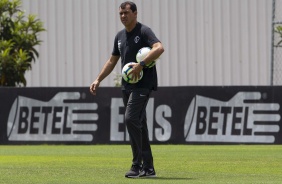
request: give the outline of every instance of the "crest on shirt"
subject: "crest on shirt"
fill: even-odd
[[[138,42],[140,39],[139,35],[138,37],[137,35],[134,39],[135,43],[139,43]]]

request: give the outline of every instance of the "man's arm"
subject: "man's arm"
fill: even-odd
[[[155,60],[160,57],[160,56],[164,51],[164,50],[163,46],[161,42],[158,42],[154,44],[153,43],[151,51],[148,54],[144,59],[143,62],[144,60],[145,64],[149,64],[150,62]]]
[[[90,92],[94,95],[96,95],[97,88],[99,87],[101,81],[107,77],[112,71],[116,65],[120,57],[121,56],[116,56],[112,55],[108,61],[106,62],[97,78],[94,80],[90,86]]]
[[[164,51],[164,50],[163,46],[161,42],[158,42],[154,44],[153,43],[151,51],[148,54],[144,59],[143,61],[144,61],[146,65],[148,64],[152,61],[156,60]],[[131,65],[133,66],[133,70],[128,74],[132,73],[133,79],[138,78],[138,77],[140,73],[143,68],[139,63],[138,63]]]

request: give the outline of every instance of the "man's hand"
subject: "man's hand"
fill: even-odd
[[[92,95],[96,95],[96,92],[99,86],[100,82],[96,79],[90,86],[90,91]]]
[[[139,79],[140,75],[141,70],[142,72],[143,67],[138,63],[134,63],[129,66],[132,66],[132,71],[129,72],[128,75],[132,74],[133,81],[134,80]]]

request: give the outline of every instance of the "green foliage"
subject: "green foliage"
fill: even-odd
[[[122,75],[118,73],[114,73],[115,77],[114,79],[115,87],[121,87]]]
[[[34,63],[39,54],[35,48],[38,45],[42,42],[38,38],[38,33],[45,31],[43,24],[35,15],[31,15],[25,16],[25,12],[20,9],[21,5],[21,0],[1,0],[0,3],[0,64],[0,86],[26,86],[25,72],[31,69],[32,60]]]
[[[282,42],[282,26],[277,26],[275,29],[275,31],[278,35],[279,33],[280,39],[280,40],[277,44],[278,47]]]

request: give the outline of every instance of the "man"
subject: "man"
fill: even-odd
[[[121,57],[122,67],[129,62],[135,62],[132,66],[132,72],[133,79],[139,78],[139,74],[143,69],[143,78],[137,83],[133,84],[127,83],[123,80],[122,85],[123,100],[126,108],[125,113],[125,123],[127,127],[130,139],[133,157],[131,169],[124,176],[129,178],[142,177],[154,177],[156,174],[153,163],[153,158],[149,141],[146,114],[146,108],[149,97],[152,90],[157,90],[157,76],[156,67],[146,68],[146,64],[148,64],[152,61],[156,60],[164,51],[163,47],[161,43],[149,27],[142,24],[137,21],[137,7],[133,2],[127,1],[120,4],[119,11],[120,19],[125,28],[116,34],[113,51],[109,59],[105,64],[97,78],[90,86],[90,92],[95,96],[101,81],[112,72],[118,61]],[[136,55],[139,49],[144,47],[151,47],[151,50],[141,63],[136,63]]]

